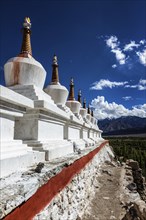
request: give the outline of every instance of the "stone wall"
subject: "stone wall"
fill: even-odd
[[[57,56],[54,56],[52,67],[52,82],[45,88],[43,88],[45,82],[46,72],[41,64],[33,58],[31,54],[30,33],[31,24],[30,19],[25,18],[23,25],[23,48],[18,56],[8,60],[4,67],[5,84],[10,87],[8,88],[0,85],[0,98],[2,101],[0,104],[0,117],[2,138],[1,145],[0,173],[1,183],[0,189],[1,197],[0,218],[13,219],[30,220],[36,215],[35,219],[47,219],[49,218],[57,220],[62,215],[64,219],[75,219],[85,207],[89,197],[94,191],[94,177],[98,172],[99,165],[106,159],[110,159],[108,153],[112,154],[106,143],[101,136],[102,131],[98,128],[97,119],[92,116],[88,106],[89,111],[87,115],[86,102],[84,101],[84,108],[81,107],[81,92],[78,96],[78,100],[80,94],[80,101],[75,101],[73,79],[71,79],[69,96],[67,100],[68,90],[59,83]],[[51,201],[51,205],[39,214],[38,213],[45,208]]]
[[[4,218],[6,220],[18,219],[25,220],[29,220],[36,219],[34,220],[55,219],[61,219],[65,220],[75,219],[83,214],[82,213],[87,206],[89,201],[94,195],[95,190],[98,184],[95,178],[100,172],[100,165],[104,163],[104,161],[111,160],[113,154],[111,149],[108,144],[108,140],[100,143],[95,147],[86,148],[79,153],[75,153],[69,156],[54,160],[54,161],[41,164],[41,169],[38,169],[40,164],[28,171],[23,173],[16,173],[12,175],[5,178],[1,183],[1,206],[0,219]]]
[[[55,220],[73,220],[77,219],[81,216],[89,202],[92,198],[94,195],[95,188],[99,187],[98,186],[97,183],[95,179],[99,173],[100,166],[104,161],[111,160],[111,156],[113,156],[111,149],[108,146],[103,149],[94,157],[92,161],[87,164],[78,174],[76,174],[69,184],[53,199],[49,205],[33,218],[35,220],[48,220],[46,219]]]

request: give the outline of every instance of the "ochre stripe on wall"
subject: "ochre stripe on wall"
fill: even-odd
[[[88,162],[90,162],[95,155],[108,143],[108,141],[104,141],[100,146],[81,158],[77,160],[72,164],[67,167],[63,168],[63,169],[60,173],[53,177],[45,184],[37,190],[37,191],[29,200],[22,204],[3,219],[5,220],[30,220],[49,204],[50,202],[54,197],[56,195],[72,180],[74,176],[82,170]]]

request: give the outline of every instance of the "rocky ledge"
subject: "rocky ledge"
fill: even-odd
[[[146,220],[146,184],[145,179],[142,175],[142,171],[137,161],[129,160],[126,161],[125,172],[125,182],[127,186],[126,187],[129,191],[129,196],[127,196],[128,194],[124,197],[128,199],[127,200],[125,204],[126,213],[122,220]]]

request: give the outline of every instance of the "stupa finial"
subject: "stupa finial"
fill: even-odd
[[[58,84],[59,82],[58,66],[57,57],[55,54],[53,58],[52,69],[52,82],[50,83],[54,84]]]
[[[31,27],[31,22],[29,17],[25,17],[23,25],[24,28],[30,29]]]
[[[74,95],[74,82],[72,77],[70,83],[70,88],[68,100],[72,100],[71,101],[75,100]]]
[[[25,17],[22,30],[23,32],[23,38],[22,42],[21,51],[19,56],[26,57],[32,56],[31,42],[30,38],[31,32],[30,28],[31,30],[31,22],[29,17]]]
[[[94,117],[94,114],[92,109],[91,114],[91,116]]]
[[[83,108],[86,109],[86,99],[84,97],[83,104]]]
[[[81,90],[79,90],[78,93],[78,100],[81,104]]]
[[[88,104],[88,109],[87,113],[90,114],[91,114],[90,106]]]

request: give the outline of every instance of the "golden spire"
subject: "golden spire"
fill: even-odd
[[[82,103],[81,102],[81,90],[79,90],[78,93],[78,102]]]
[[[26,57],[32,56],[31,42],[30,38],[31,32],[30,28],[31,30],[31,24],[30,19],[29,17],[25,17],[22,30],[23,30],[23,38],[22,42],[21,51],[19,56]]]
[[[71,78],[70,84],[70,88],[68,100],[72,100],[71,101],[75,100],[74,95],[74,85],[73,78]]]
[[[88,104],[88,109],[87,113],[90,114],[91,114],[91,111],[89,106]]]
[[[58,84],[59,82],[58,68],[57,57],[55,54],[53,58],[52,71],[52,84]]]
[[[86,99],[84,97],[83,104],[83,108],[87,109],[86,108]]]

